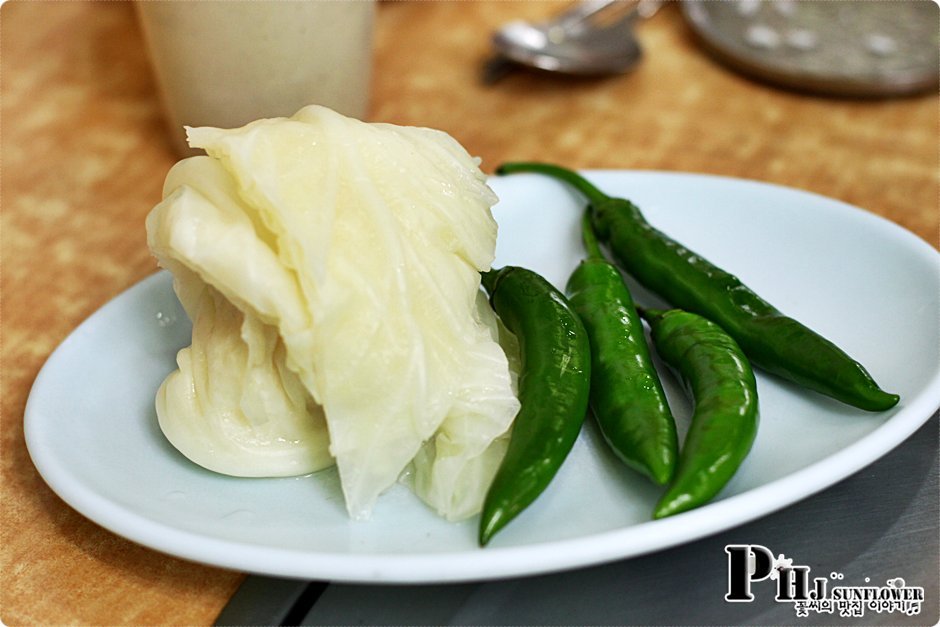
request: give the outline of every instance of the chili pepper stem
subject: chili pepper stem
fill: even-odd
[[[495,268],[481,273],[481,283],[487,293],[491,294],[495,288],[498,279],[499,269]]]
[[[495,173],[500,175],[527,172],[544,174],[567,182],[583,194],[592,203],[602,202],[611,199],[581,175],[572,170],[549,164],[533,162],[507,162],[496,168]]]
[[[582,237],[584,246],[588,259],[605,259],[598,242],[593,227],[590,216],[590,210],[584,212],[581,223]]]
[[[662,317],[668,311],[659,309],[645,308],[638,305],[637,304],[636,309],[640,316],[649,322],[655,319]]]

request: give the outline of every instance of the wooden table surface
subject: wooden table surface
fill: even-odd
[[[4,5],[0,14],[2,109],[2,454],[2,620],[7,624],[211,624],[244,575],[167,557],[117,537],[77,514],[48,489],[31,464],[23,439],[22,417],[31,384],[48,355],[78,324],[116,294],[157,270],[145,244],[144,217],[159,199],[164,175],[175,159],[167,143],[155,87],[133,6],[125,2],[13,2]],[[491,87],[477,81],[491,30],[510,19],[548,16],[564,6],[557,2],[406,2],[384,2],[378,6],[371,120],[445,129],[481,159],[487,172],[503,160],[541,158],[580,168],[624,168],[703,172],[769,181],[834,197],[890,219],[938,247],[938,175],[938,103],[936,94],[898,100],[854,101],[799,95],[752,82],[718,65],[700,51],[675,6],[668,6],[639,30],[648,54],[642,66],[631,75],[595,80],[569,80],[520,72]]]

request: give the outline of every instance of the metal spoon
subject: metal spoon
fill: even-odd
[[[584,0],[568,11],[548,21],[536,24],[519,21],[509,23],[494,33],[492,42],[499,55],[488,62],[484,75],[485,82],[494,82],[503,76],[514,64],[538,68],[546,71],[577,75],[599,75],[625,73],[634,67],[642,58],[642,50],[633,33],[634,21],[651,17],[660,8],[661,0]]]

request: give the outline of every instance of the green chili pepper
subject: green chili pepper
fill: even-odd
[[[709,501],[727,484],[747,455],[755,438],[758,424],[758,399],[755,379],[749,362],[734,340],[717,325],[701,316],[680,310],[661,311],[649,310],[642,312],[651,326],[653,343],[662,359],[677,371],[691,394],[694,405],[693,416],[683,445],[675,478],[656,506],[653,516],[658,519],[695,508]]]
[[[514,420],[507,451],[484,500],[479,529],[479,543],[483,546],[502,528],[533,502],[545,489],[556,474],[577,439],[587,411],[590,381],[590,345],[583,325],[562,294],[541,276],[525,268],[509,266],[483,273],[482,280],[493,307],[505,326],[518,338],[521,357],[521,372],[518,385],[521,407]]]
[[[588,212],[582,220],[582,233],[587,256],[571,275],[566,288],[569,301],[586,328],[591,345],[591,372],[590,405],[601,432],[611,448],[621,460],[661,485],[667,483],[674,473],[678,449],[676,428],[658,375],[652,363],[643,327],[631,295],[618,269],[604,258],[595,238]]]
[[[786,316],[745,286],[737,277],[717,267],[650,225],[637,206],[627,200],[609,197],[577,173],[557,166],[538,163],[514,163],[501,166],[497,173],[538,172],[564,180],[585,195],[591,203],[591,218],[599,238],[607,242],[612,253],[623,268],[641,283],[676,307],[700,314],[718,324],[733,337],[754,364],[767,371],[853,406],[870,411],[883,411],[897,404],[899,396],[882,390],[863,366],[831,342],[795,320]]]

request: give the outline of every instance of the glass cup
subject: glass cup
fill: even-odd
[[[175,149],[182,156],[196,153],[186,145],[184,126],[238,127],[261,117],[289,116],[307,104],[319,104],[360,120],[366,115],[369,104],[375,0],[205,0],[194,2],[179,0],[145,0],[136,3]]]

